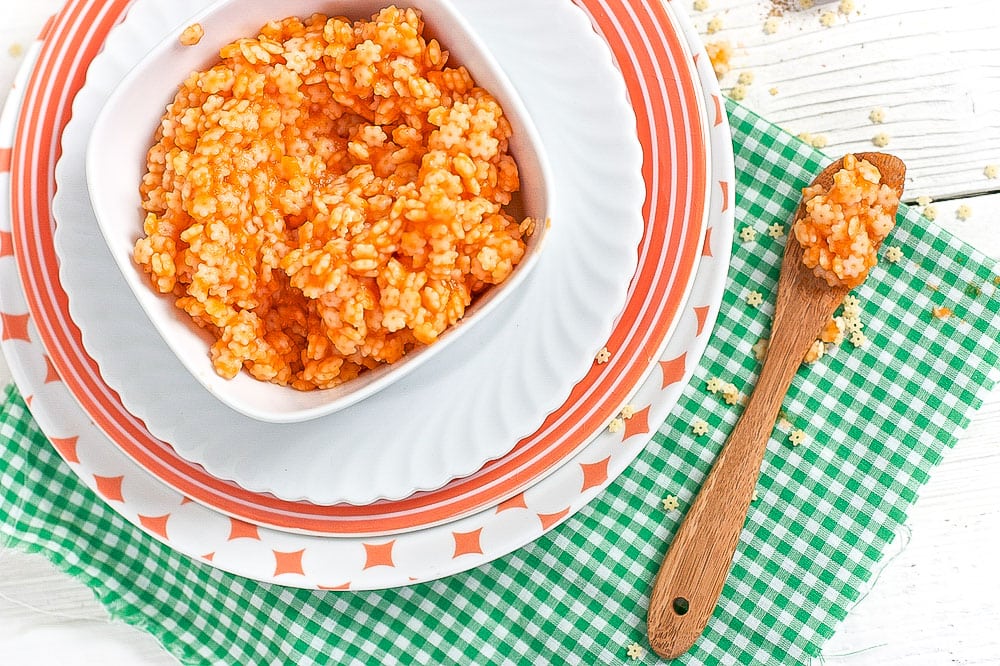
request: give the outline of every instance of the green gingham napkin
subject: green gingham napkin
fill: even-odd
[[[657,662],[645,639],[645,616],[651,582],[671,537],[741,409],[704,389],[713,376],[749,394],[760,366],[750,348],[767,334],[784,237],[775,238],[766,233],[773,222],[787,227],[801,188],[827,161],[819,152],[730,102],[737,171],[737,232],[751,226],[757,237],[746,241],[737,233],[728,285],[714,337],[681,401],[634,464],[589,506],[536,542],[490,564],[435,582],[382,592],[324,593],[289,589],[234,577],[174,553],[121,518],[73,476],[35,425],[15,389],[9,389],[0,417],[0,537],[7,546],[39,552],[89,586],[114,617],[151,633],[182,662],[193,664],[424,663],[616,664]],[[883,260],[857,294],[863,305],[867,344],[856,348],[846,340],[829,355],[801,369],[785,401],[783,417],[774,433],[729,580],[707,632],[679,663],[782,665],[805,663],[817,654],[866,586],[919,489],[998,376],[1000,297],[995,264],[904,207],[887,246],[900,246],[904,258],[894,264]],[[690,425],[698,418],[709,423],[709,433],[697,438]],[[669,495],[679,499],[679,510],[666,510],[661,501]],[[752,290],[765,297],[760,308],[746,304]],[[934,318],[933,307],[953,309],[951,318]],[[790,438],[795,429],[805,432],[805,441],[795,447]]]

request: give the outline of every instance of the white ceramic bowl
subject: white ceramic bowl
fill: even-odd
[[[86,171],[89,194],[102,233],[121,272],[150,320],[183,365],[211,392],[230,407],[250,417],[269,422],[298,422],[338,411],[381,390],[442,350],[485,317],[522,284],[537,262],[549,224],[538,224],[522,261],[506,281],[482,294],[467,310],[463,319],[441,335],[436,343],[416,349],[396,363],[372,370],[336,388],[306,392],[256,380],[244,371],[228,381],[215,373],[207,350],[214,340],[173,303],[173,296],[157,294],[132,258],[133,246],[141,234],[144,215],[140,205],[139,185],[146,168],[146,155],[164,110],[176,93],[177,87],[191,71],[207,68],[218,59],[218,48],[240,37],[253,35],[268,21],[289,16],[306,16],[318,12],[355,19],[368,18],[390,2],[384,0],[237,0],[222,0],[181,24],[143,58],[116,87],[98,117],[87,146]],[[514,131],[509,146],[521,172],[520,212],[537,220],[548,220],[551,178],[547,158],[537,131],[510,79],[448,0],[408,0],[401,5],[421,10],[426,35],[437,37],[450,54],[449,63],[464,64],[478,84],[489,90],[499,100]],[[196,46],[182,46],[177,40],[184,27],[200,22],[206,34]]]

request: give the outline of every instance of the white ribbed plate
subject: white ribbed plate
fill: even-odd
[[[210,474],[253,491],[320,504],[365,504],[381,498],[398,499],[471,473],[509,451],[523,437],[535,431],[550,412],[563,403],[608,338],[637,263],[637,245],[643,230],[644,184],[634,114],[606,44],[593,31],[585,15],[570,2],[523,0],[505,2],[503,13],[487,2],[465,2],[459,7],[488,44],[522,96],[548,150],[555,179],[551,215],[555,221],[543,257],[528,281],[483,324],[395,385],[339,413],[301,424],[268,424],[237,414],[224,406],[191,377],[152,328],[102,243],[86,193],[82,159],[90,127],[107,94],[143,53],[207,2],[190,0],[170,3],[139,0],[109,37],[103,52],[92,61],[87,83],[75,99],[72,118],[63,135],[63,153],[56,171],[57,193],[53,205],[61,281],[88,354],[97,362],[105,386],[117,393],[127,411],[107,416],[120,424],[137,417],[154,436],[169,442],[179,455],[204,467]]]
[[[716,120],[711,126],[713,186],[706,237],[710,251],[699,264],[695,281],[673,336],[651,363],[652,371],[640,385],[628,387],[633,404],[642,409],[628,422],[635,425],[642,417],[648,427],[617,435],[604,430],[556,471],[510,501],[493,504],[463,518],[388,538],[357,532],[334,538],[298,534],[249,524],[213,510],[172,489],[135,462],[94,423],[98,415],[81,409],[66,380],[53,376],[50,358],[56,348],[45,348],[43,330],[36,326],[13,255],[0,253],[0,346],[8,359],[14,377],[39,424],[72,471],[114,510],[139,528],[175,550],[207,565],[270,583],[312,589],[374,589],[415,584],[477,567],[528,543],[568,519],[605,490],[639,454],[680,396],[708,343],[725,286],[734,228],[734,170],[731,140],[715,75],[689,22],[680,13],[680,26],[699,55],[698,72],[705,97],[713,102]],[[33,48],[0,122],[0,149],[13,145],[13,119],[29,72]],[[71,0],[60,18],[71,22],[84,13],[87,1],[98,3],[106,0]],[[10,223],[25,212],[17,206],[13,212],[0,207],[0,235],[17,231]],[[15,178],[22,183],[41,171],[14,163]],[[6,192],[7,176],[0,172],[0,198]],[[35,137],[26,133],[17,145]],[[44,88],[50,83],[47,78],[38,83]],[[57,23],[56,35],[64,35]]]

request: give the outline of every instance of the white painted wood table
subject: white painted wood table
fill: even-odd
[[[689,12],[706,41],[727,41],[733,48],[730,73],[723,77],[723,87],[765,117],[793,132],[816,136],[830,155],[872,148],[872,137],[883,131],[889,138],[888,148],[909,163],[906,201],[931,196],[939,223],[989,255],[1000,259],[1000,179],[986,178],[985,166],[1000,163],[1000,15],[987,0],[854,0],[851,6],[821,1],[809,9],[790,9],[796,0],[708,0],[706,9],[697,9],[692,0],[673,0],[675,6]],[[826,647],[823,661],[832,666],[883,665],[1000,664],[1000,548],[1000,389],[991,394],[954,450],[949,452],[911,512],[907,527],[869,595],[855,608]],[[87,589],[52,568],[42,557],[0,550],[0,664],[175,664],[147,634],[110,621]],[[58,10],[63,0],[3,1],[0,5],[0,102],[20,61],[18,45],[27,45],[49,15]],[[884,110],[885,122],[873,125],[868,114],[877,107]],[[966,221],[955,216],[962,204],[972,210]],[[0,383],[9,382],[9,372],[0,360]],[[820,17],[832,13],[830,27]]]

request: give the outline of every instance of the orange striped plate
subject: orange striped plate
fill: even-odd
[[[645,225],[637,272],[630,286],[627,304],[607,345],[616,351],[610,363],[595,367],[576,387],[568,399],[536,432],[520,441],[509,454],[438,490],[418,493],[397,501],[382,501],[363,506],[325,506],[281,500],[266,494],[251,492],[211,475],[175,453],[169,443],[154,439],[102,381],[98,366],[84,351],[80,332],[70,317],[67,296],[58,281],[58,259],[53,246],[54,221],[50,210],[59,137],[69,119],[73,96],[83,85],[87,67],[131,2],[127,0],[71,0],[47,29],[42,50],[22,107],[11,163],[12,201],[12,242],[32,318],[56,371],[87,413],[125,453],[153,475],[186,496],[226,514],[273,528],[327,535],[381,534],[418,529],[445,522],[508,499],[551,472],[600,431],[652,368],[683,306],[704,246],[709,190],[708,116],[687,45],[668,8],[656,0],[576,0],[609,45],[626,82],[635,111],[644,155],[643,175],[647,186]]]

